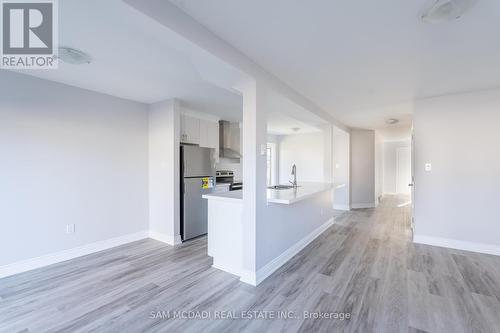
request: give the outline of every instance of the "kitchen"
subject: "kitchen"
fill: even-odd
[[[243,185],[241,180],[243,167],[241,123],[215,119],[206,127],[206,118],[199,121],[199,125],[191,125],[193,115],[181,114],[181,167],[183,171],[181,179],[181,239],[185,241],[208,234],[208,255],[214,258],[213,267],[240,276],[241,280],[253,285],[257,284],[290,257],[333,223],[333,185],[330,175],[331,170],[326,167],[328,156],[323,153],[332,148],[326,143],[331,137],[331,127],[323,124],[315,119],[308,122],[301,118],[279,113],[268,114],[267,126],[268,132],[267,147],[262,147],[262,155],[266,158],[267,184],[263,184],[266,204],[263,219],[275,222],[267,237],[274,239],[260,249],[267,249],[272,242],[276,244],[268,256],[279,257],[256,274],[246,274],[241,265],[244,242],[243,221]],[[199,141],[193,140],[194,135],[187,132],[199,126],[200,136]],[[197,174],[191,174],[196,168],[190,166],[206,166],[205,170],[199,170]],[[188,186],[195,176],[196,186]],[[297,225],[286,225],[286,221],[290,221]],[[202,139],[202,135],[206,135],[209,139]],[[205,156],[201,161],[198,156]],[[207,148],[207,142],[212,143]]]
[[[182,242],[207,234],[208,229],[207,214],[207,202],[201,196],[210,193],[226,193],[232,191],[241,191],[243,186],[241,178],[242,173],[240,148],[241,144],[240,127],[239,122],[232,122],[225,120],[219,120],[217,116],[191,111],[183,111],[180,117],[180,168],[181,172],[180,183],[180,222],[180,230]]]

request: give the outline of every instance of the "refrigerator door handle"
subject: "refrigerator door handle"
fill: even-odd
[[[181,164],[181,172],[183,178],[185,175],[185,165],[183,161]]]

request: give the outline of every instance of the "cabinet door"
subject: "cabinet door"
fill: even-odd
[[[219,147],[219,126],[218,122],[210,122],[209,124],[208,131],[208,135],[209,147],[215,149]]]
[[[182,115],[181,114],[180,121],[180,142],[186,142],[187,138],[186,127],[186,116]]]
[[[195,144],[199,144],[200,136],[200,123],[199,119],[188,116],[183,115],[181,118],[181,142]]]
[[[200,120],[200,138],[199,142],[200,147],[214,148],[215,150],[219,145],[219,127],[217,122],[205,120]]]
[[[209,135],[209,131],[210,123],[209,121],[200,119],[199,121],[200,125],[199,136],[199,145],[200,147],[204,147],[211,148],[210,144]]]

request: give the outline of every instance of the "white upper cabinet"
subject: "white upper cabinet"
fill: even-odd
[[[209,122],[209,127],[208,125],[209,131],[209,138],[208,143],[209,141],[209,147],[214,149],[219,147],[219,123],[217,122]]]
[[[197,144],[201,147],[204,147],[217,149],[219,145],[219,123],[215,120],[210,120],[197,118],[192,116],[183,114],[181,117],[181,121],[180,142],[183,143]]]
[[[200,119],[200,123],[199,138],[200,138],[199,142],[199,146],[202,147],[209,147],[209,134],[208,123],[210,123],[206,120]]]
[[[180,141],[184,143],[199,144],[200,142],[200,119],[185,115],[181,115],[181,122]]]
[[[214,149],[218,147],[219,143],[219,130],[218,123],[213,121],[205,120],[200,119],[200,141],[199,143],[200,147],[214,148]]]

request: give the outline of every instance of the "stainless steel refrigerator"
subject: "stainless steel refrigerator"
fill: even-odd
[[[203,194],[211,193],[214,189],[215,185],[215,171],[214,150],[209,148],[202,148],[195,146],[185,145],[181,145],[180,155],[181,167],[181,210],[181,232],[182,240],[184,241],[206,234],[208,230],[208,217],[207,200],[202,198]]]

